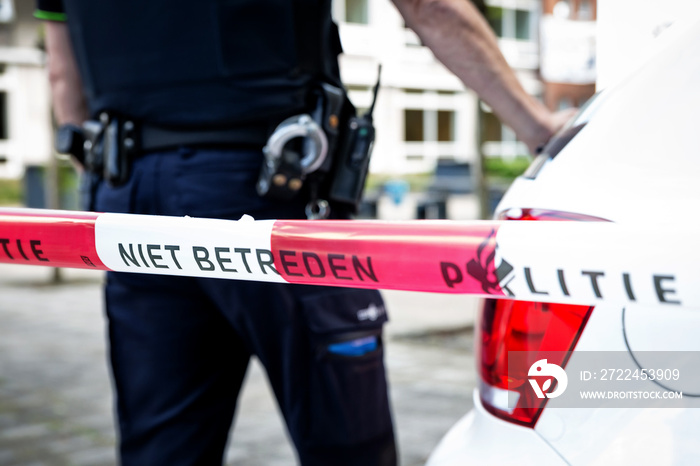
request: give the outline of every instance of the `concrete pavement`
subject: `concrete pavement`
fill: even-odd
[[[115,440],[110,382],[106,365],[104,325],[101,302],[101,273],[62,269],[63,283],[51,285],[52,269],[0,264],[0,466],[11,465],[95,465],[116,465]],[[386,358],[402,466],[421,465],[447,429],[471,408],[471,394],[476,381],[471,336],[476,300],[462,296],[390,291],[384,292],[391,318],[387,328]],[[227,455],[227,464],[271,466],[297,464],[260,365],[255,360],[248,373]]]

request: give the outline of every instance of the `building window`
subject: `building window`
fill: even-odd
[[[496,36],[507,39],[528,40],[535,40],[532,25],[532,14],[530,10],[514,9],[510,9],[499,7],[487,6],[486,13],[487,19]]]
[[[405,134],[404,139],[408,142],[420,142],[424,141],[424,110],[417,110],[405,109],[404,114],[405,125],[404,132]]]
[[[371,88],[367,86],[359,85],[346,85],[345,87],[348,92],[356,92],[360,93],[370,91]]]
[[[406,109],[404,112],[404,140],[407,142],[422,142],[426,141],[449,142],[455,142],[455,112],[452,110],[438,110]]]
[[[496,142],[500,141],[502,137],[501,132],[502,127],[501,123],[495,115],[489,111],[482,111],[480,112],[481,116],[481,142]]]
[[[368,24],[368,0],[345,0],[345,20],[347,23],[364,24]]]
[[[521,40],[529,40],[531,36],[530,29],[530,12],[525,10],[515,10],[515,38]]]
[[[438,138],[439,142],[454,142],[454,127],[455,115],[454,111],[440,110],[437,113],[438,132],[437,130]]]
[[[8,139],[8,114],[7,110],[8,106],[7,97],[7,92],[0,92],[0,140],[4,140]]]
[[[403,88],[403,92],[406,99],[403,112],[404,116],[404,142],[456,142],[456,112],[452,107],[452,99],[445,97],[455,95],[454,91],[429,91],[413,88]]]
[[[488,157],[504,157],[509,158],[524,155],[528,155],[527,149],[523,143],[517,140],[516,136],[513,130],[502,124],[500,120],[488,109],[487,111],[482,104],[480,115],[480,139],[484,155]]]
[[[582,0],[579,4],[578,11],[578,20],[593,20],[593,7],[590,0]]]
[[[487,19],[496,36],[503,37],[503,31],[502,27],[503,19],[503,8],[497,7],[487,6]]]

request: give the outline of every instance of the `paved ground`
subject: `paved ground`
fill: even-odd
[[[0,265],[0,466],[78,465],[115,465],[114,434],[110,383],[105,361],[104,330],[100,292],[101,275],[63,269],[64,283],[51,285],[52,269]],[[388,326],[387,362],[402,466],[421,465],[447,429],[471,408],[471,395],[475,377],[470,328],[473,322],[474,300],[468,297],[404,292],[386,292],[392,321]],[[254,466],[295,465],[294,456],[260,367],[254,362],[248,375],[228,452],[227,463]]]

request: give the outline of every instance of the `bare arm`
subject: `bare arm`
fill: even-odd
[[[80,126],[87,118],[88,112],[77,65],[70,40],[67,24],[61,22],[45,21],[46,33],[46,44],[48,56],[48,69],[51,88],[54,115],[59,125],[70,123]]]
[[[540,102],[528,94],[522,87],[499,49],[496,36],[480,13],[469,0],[393,0],[406,22],[419,36],[425,45],[429,47],[438,59],[492,108],[499,119],[514,130],[519,140],[523,141],[532,153],[549,139],[572,115],[572,110],[552,113]]]

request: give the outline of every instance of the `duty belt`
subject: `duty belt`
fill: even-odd
[[[261,125],[239,126],[221,130],[176,130],[147,125],[143,125],[138,132],[140,139],[138,146],[141,151],[151,151],[183,146],[222,145],[263,147],[269,135],[267,128]]]
[[[130,163],[133,158],[146,152],[176,148],[182,146],[213,146],[220,145],[263,148],[269,135],[269,128],[262,124],[233,126],[225,129],[204,129],[168,128],[146,124],[139,124],[130,119],[120,118],[103,113],[98,120],[88,120],[80,127],[73,125],[64,125],[59,128],[56,137],[56,149],[59,153],[70,154],[90,172],[101,175],[112,185],[122,184],[128,179]]]

